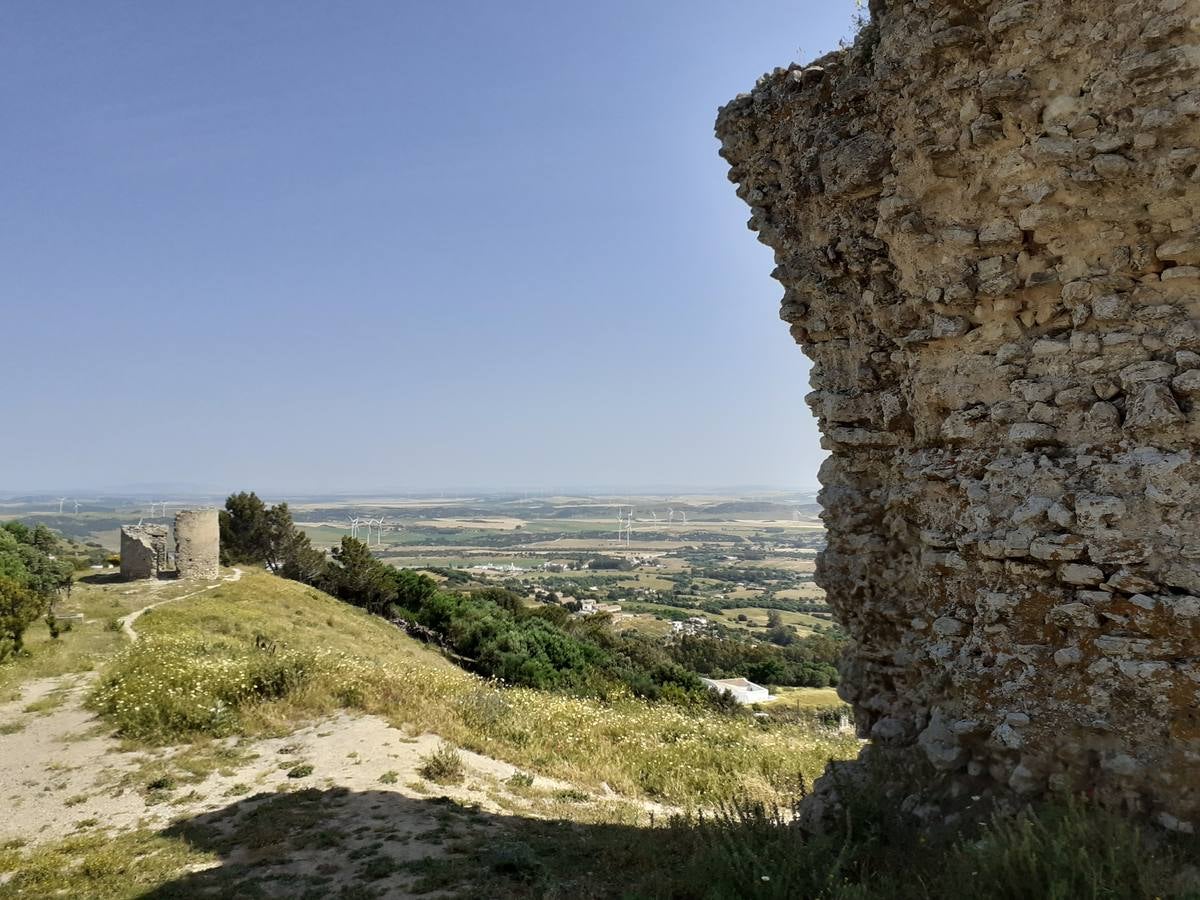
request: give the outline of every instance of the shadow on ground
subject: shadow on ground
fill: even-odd
[[[150,898],[232,897],[341,898],[403,897],[428,894],[475,897],[559,897],[566,898],[735,896],[691,889],[661,881],[667,861],[687,854],[687,829],[614,825],[583,825],[568,821],[486,813],[443,797],[416,799],[387,791],[354,792],[344,789],[310,789],[280,794],[258,794],[169,828],[163,836],[183,839],[192,849],[217,854],[219,863],[157,887],[142,896]]]
[[[97,573],[81,576],[78,580],[79,582],[91,585],[103,585],[119,583],[123,581],[122,576],[119,571],[111,572]]]

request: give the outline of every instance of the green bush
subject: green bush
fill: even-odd
[[[453,784],[461,782],[465,776],[465,770],[461,755],[455,748],[443,742],[435,751],[421,757],[421,762],[417,772],[427,780],[442,784]]]
[[[22,652],[24,632],[29,625],[38,618],[45,606],[45,600],[14,579],[4,577],[0,577],[0,661]]]

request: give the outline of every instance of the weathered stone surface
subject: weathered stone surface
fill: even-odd
[[[122,526],[120,538],[120,572],[123,580],[134,580],[158,577],[160,573],[166,570],[168,563],[167,541],[168,533],[167,527],[162,525],[139,525]]]
[[[175,516],[176,569],[180,578],[200,578],[211,579],[217,577],[219,570],[219,523],[218,510],[214,508],[184,509]]]
[[[841,687],[873,752],[930,764],[943,775],[915,787],[919,794],[1025,798],[1074,789],[1188,831],[1200,818],[1200,361],[1200,0],[978,0],[937,3],[876,0],[873,20],[851,48],[768,76],[720,112],[716,130],[739,194],[753,206],[750,225],[775,251],[785,322],[813,361],[811,401],[831,455],[821,469],[828,547],[819,560],[818,578],[852,640]]]

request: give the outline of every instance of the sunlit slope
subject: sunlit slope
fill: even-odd
[[[795,790],[799,778],[818,775],[828,758],[853,756],[857,742],[810,724],[781,725],[629,699],[608,702],[501,686],[463,671],[385,622],[306,586],[259,572],[249,572],[239,581],[225,584],[201,596],[158,607],[137,620],[140,641],[122,652],[104,672],[93,702],[128,737],[154,742],[170,742],[193,737],[285,732],[301,721],[345,707],[382,715],[394,724],[415,731],[433,731],[455,744],[537,771],[597,788],[602,783],[621,793],[683,804],[705,804],[736,795],[778,797]]]

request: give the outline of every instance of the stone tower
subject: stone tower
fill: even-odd
[[[830,456],[820,471],[828,545],[819,562],[818,579],[851,639],[841,682],[873,757],[887,757],[911,778],[898,792],[922,810],[973,797],[1001,801],[1076,790],[1187,832],[1200,824],[1200,8],[1198,0],[871,0],[872,18],[852,47],[805,65],[776,70],[720,111],[716,131],[758,238],[773,248],[784,295],[780,314],[813,362],[811,395]]]
[[[182,509],[175,516],[176,569],[179,577],[210,579],[217,577],[219,569],[219,527],[218,510],[214,508]]]

